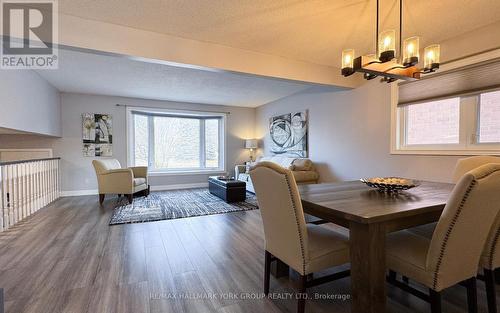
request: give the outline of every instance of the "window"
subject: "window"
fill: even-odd
[[[396,133],[393,148],[393,153],[449,154],[497,154],[500,150],[500,91],[489,91],[477,94],[408,104],[395,107],[396,113],[396,121],[395,125]]]
[[[460,104],[460,98],[453,98],[444,100],[421,103],[405,107],[406,127],[406,145],[420,145],[443,144],[459,144],[459,138]]]
[[[134,109],[130,108],[128,113],[129,127],[129,159],[131,164],[137,166],[148,166],[152,172],[167,172],[224,171],[224,136],[225,116],[208,112],[204,113],[181,113],[177,111]]]
[[[500,91],[495,91],[481,94],[479,101],[479,110],[478,133],[479,134],[478,141],[480,143],[500,143]]]

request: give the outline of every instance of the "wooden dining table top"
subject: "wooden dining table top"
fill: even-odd
[[[302,201],[304,212],[330,222],[349,228],[351,287],[351,313],[386,313],[386,256],[385,243],[387,234],[412,227],[438,221],[454,186],[453,184],[430,182],[423,182],[417,187],[396,193],[384,193],[370,187],[359,181],[337,183],[300,185],[299,190]]]
[[[414,188],[396,193],[385,193],[367,186],[359,180],[346,182],[317,184],[300,185],[299,190],[305,212],[313,211],[314,215],[330,219],[338,219],[351,222],[366,223],[378,223],[425,213],[442,211],[455,184],[422,181],[420,185]]]

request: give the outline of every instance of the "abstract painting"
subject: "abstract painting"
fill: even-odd
[[[308,130],[307,111],[303,111],[301,112],[295,112],[281,115],[270,118],[270,124],[269,128],[271,141],[271,151],[273,154],[277,154],[294,157],[307,157],[308,141]]]
[[[108,114],[82,113],[83,149],[83,155],[91,157],[108,157],[112,156],[112,141],[113,139],[112,116]]]

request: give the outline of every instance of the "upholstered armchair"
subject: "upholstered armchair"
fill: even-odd
[[[142,191],[146,196],[149,195],[150,189],[147,176],[148,172],[147,167],[138,167],[122,168],[118,160],[114,159],[103,159],[101,160],[93,160],[92,163],[96,172],[98,183],[99,201],[102,205],[106,194],[122,194],[127,196],[129,203],[132,203],[133,199],[133,194]]]

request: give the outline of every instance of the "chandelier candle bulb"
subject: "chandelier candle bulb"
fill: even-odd
[[[347,49],[342,52],[342,75],[347,76],[348,76],[354,73],[354,67],[353,65],[355,53],[354,49]]]
[[[416,37],[411,37],[404,40],[403,47],[403,65],[406,66],[413,66],[419,63],[419,37],[414,36]]]
[[[424,51],[424,70],[427,71],[434,71],[439,68],[440,58],[440,45],[437,44],[426,47]]]
[[[396,48],[395,44],[396,42],[395,37],[396,39],[396,34],[395,30],[390,30],[380,33],[379,38],[379,58],[381,62],[386,62],[391,60],[395,58],[396,56]]]

